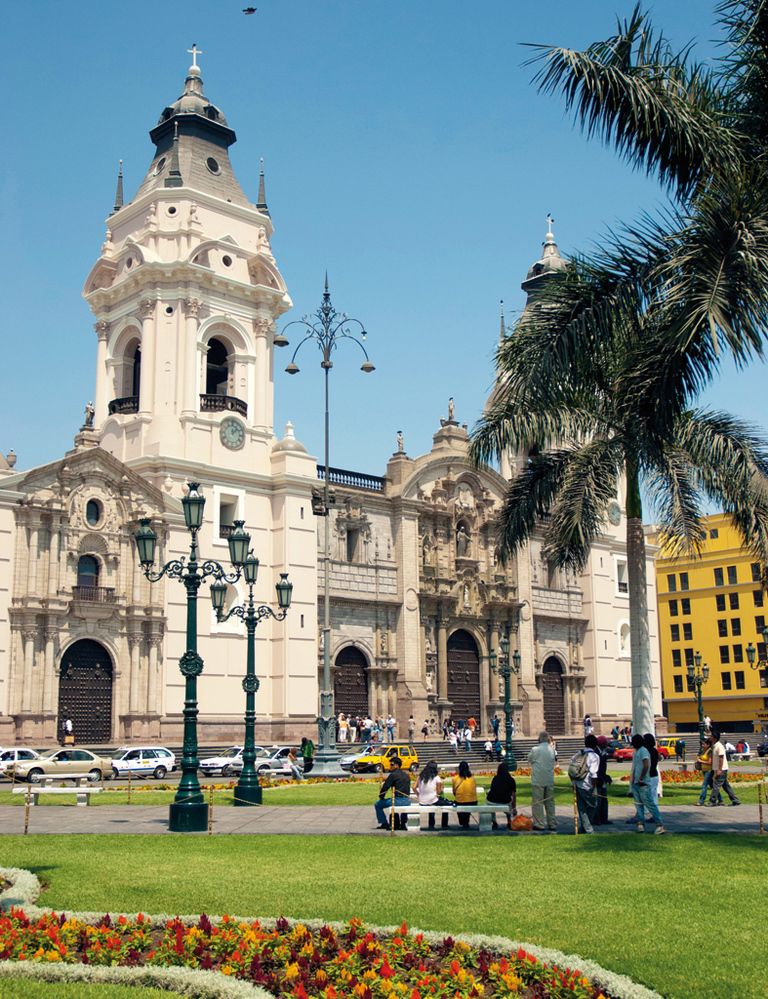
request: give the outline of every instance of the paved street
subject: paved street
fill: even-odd
[[[249,809],[223,806],[214,809],[213,832],[219,834],[321,835],[328,834],[385,836],[384,832],[376,830],[374,811],[372,805],[347,807],[262,806]],[[29,832],[39,834],[62,833],[167,834],[168,806],[115,806],[79,807],[72,805],[47,805],[30,809]],[[672,833],[699,833],[722,832],[747,834],[758,832],[758,807],[754,805],[724,806],[714,808],[687,806],[671,806],[663,809],[665,827]],[[0,834],[16,834],[24,832],[24,807],[2,806],[0,810]],[[633,813],[626,805],[611,808],[612,825],[600,828],[600,835],[637,834],[633,825],[627,825],[624,820]],[[573,835],[573,813],[570,807],[559,807],[557,811],[559,832]],[[447,833],[431,834],[457,836],[478,835],[476,827],[468,833],[459,829],[454,820]],[[489,835],[509,836],[505,828]],[[648,834],[655,828],[649,823],[646,827]],[[536,832],[519,835],[543,835]]]

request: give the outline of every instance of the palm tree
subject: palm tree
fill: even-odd
[[[699,386],[702,358],[679,355],[669,349],[669,327],[676,322],[679,303],[650,298],[643,282],[629,280],[616,265],[621,253],[616,249],[596,260],[573,259],[524,312],[514,332],[499,346],[497,383],[487,409],[472,434],[471,453],[476,462],[491,462],[510,452],[531,452],[524,469],[512,478],[499,520],[498,541],[502,559],[507,559],[526,543],[534,529],[543,529],[545,555],[556,565],[579,571],[585,567],[591,546],[606,523],[607,510],[623,477],[626,493],[626,527],[633,721],[636,732],[654,731],[642,494],[651,498],[665,545],[689,551],[697,549],[704,537],[700,519],[705,503],[716,503],[731,515],[744,540],[763,566],[768,562],[768,444],[752,429],[725,414],[695,410],[690,404]],[[575,327],[580,349],[572,353],[563,349]]]
[[[500,458],[505,451],[539,445],[524,471],[512,481],[500,521],[500,549],[506,557],[523,545],[543,514],[548,555],[558,564],[582,569],[621,476],[625,477],[634,725],[647,732],[653,725],[642,493],[654,500],[666,543],[695,551],[703,536],[699,518],[705,501],[723,506],[762,565],[768,564],[768,510],[765,442],[749,428],[726,415],[694,410],[695,397],[715,376],[725,353],[741,364],[764,354],[768,307],[768,0],[726,0],[717,10],[727,38],[723,56],[707,67],[693,60],[690,47],[677,53],[637,5],[612,36],[582,52],[535,45],[539,89],[560,95],[586,133],[602,138],[635,166],[659,178],[671,196],[668,210],[659,217],[647,217],[607,239],[585,259],[575,259],[556,277],[499,350],[497,382],[489,407],[473,434],[472,451],[477,462]]]

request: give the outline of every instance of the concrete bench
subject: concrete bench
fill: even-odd
[[[408,832],[419,832],[421,828],[421,816],[427,816],[431,814],[441,818],[443,815],[462,814],[476,815],[478,819],[478,827],[480,832],[488,832],[492,830],[492,823],[495,815],[501,812],[507,817],[510,811],[506,806],[493,804],[457,805],[452,804],[446,806],[434,805],[426,806],[416,804],[412,806],[400,805],[394,807],[395,816],[406,815],[406,826]]]
[[[43,776],[38,784],[32,784],[25,787],[16,786],[12,790],[12,794],[29,794],[32,805],[38,805],[40,795],[76,795],[76,804],[86,806],[90,804],[90,795],[100,793],[103,788],[94,786],[90,779],[88,774],[69,774],[67,775],[49,775]],[[76,785],[72,787],[56,786],[66,781],[74,781]]]
[[[752,752],[741,753],[735,752],[730,755],[730,759],[736,761],[747,761],[751,760],[753,756]]]

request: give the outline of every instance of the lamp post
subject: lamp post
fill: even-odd
[[[260,561],[250,551],[243,564],[243,576],[248,587],[248,598],[246,604],[234,606],[225,614],[224,605],[226,594],[226,584],[222,582],[213,583],[210,588],[213,607],[218,621],[222,623],[234,616],[240,617],[245,623],[247,632],[247,663],[243,686],[246,695],[244,748],[243,753],[243,767],[235,789],[234,806],[260,805],[262,801],[262,790],[255,764],[255,695],[259,688],[259,681],[255,673],[255,634],[258,623],[263,619],[270,616],[278,621],[284,620],[291,603],[293,584],[289,582],[287,573],[281,573],[276,588],[279,612],[266,605],[255,606],[253,592]]]
[[[702,655],[697,651],[694,657],[695,663],[689,663],[687,666],[687,674],[689,683],[692,684],[696,695],[699,727],[700,745],[704,744],[704,718],[702,694],[702,686],[707,683],[709,675],[709,668],[707,664],[702,665]]]
[[[334,694],[331,683],[330,660],[330,534],[329,511],[332,501],[330,493],[329,440],[329,373],[333,365],[332,354],[342,340],[351,340],[361,348],[365,359],[360,369],[367,374],[375,370],[362,341],[366,338],[365,328],[359,320],[348,318],[344,313],[337,313],[332,304],[326,275],[322,303],[313,315],[289,323],[274,340],[275,346],[288,346],[285,330],[293,326],[301,326],[304,334],[294,351],[290,362],[285,369],[288,374],[297,374],[300,370],[295,361],[301,346],[312,340],[321,352],[321,367],[324,373],[325,402],[324,417],[324,468],[322,497],[313,494],[313,513],[325,517],[323,558],[324,562],[324,607],[322,632],[323,646],[323,684],[320,694],[320,714],[318,718],[318,745],[313,772],[321,776],[346,777],[347,773],[340,768],[335,736]]]
[[[768,631],[768,625],[761,630],[764,654],[762,658],[758,655],[758,651],[751,641],[747,646],[746,651],[748,661],[751,669],[758,670],[768,669]]]
[[[190,482],[187,494],[182,500],[185,523],[191,536],[189,556],[169,561],[157,572],[151,571],[155,558],[157,537],[148,519],[141,519],[135,538],[141,567],[149,582],[157,582],[164,576],[180,579],[186,590],[187,611],[186,624],[186,650],[179,660],[179,668],[185,679],[184,730],[182,765],[182,777],[169,813],[169,830],[177,832],[198,832],[207,829],[208,811],[198,780],[197,707],[197,678],[202,672],[204,663],[197,651],[197,593],[204,579],[210,576],[221,582],[235,582],[239,577],[250,546],[250,537],[243,529],[243,521],[236,521],[228,542],[231,561],[236,571],[229,576],[219,562],[212,560],[198,561],[197,534],[202,524],[205,500],[196,482]]]
[[[494,673],[498,672],[503,677],[504,683],[505,746],[505,758],[511,771],[516,769],[516,760],[513,754],[512,745],[512,728],[510,679],[512,674],[519,675],[521,666],[521,657],[519,651],[515,650],[510,660],[509,650],[510,646],[509,639],[505,636],[499,640],[499,652],[492,650],[489,656],[491,668]]]

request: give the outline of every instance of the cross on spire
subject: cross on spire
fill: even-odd
[[[554,218],[552,217],[551,213],[547,213],[546,219],[548,227],[547,236],[549,237],[553,237],[552,226],[554,222]]]
[[[199,50],[193,41],[191,49],[187,50],[188,53],[192,55],[192,63],[193,67],[198,68],[196,60],[198,55],[204,54],[202,50]]]

